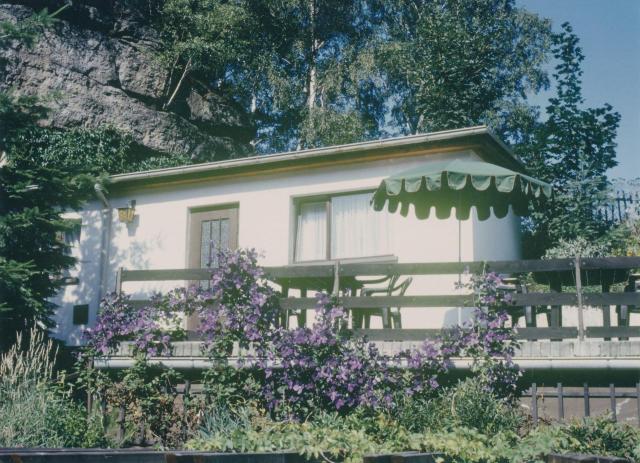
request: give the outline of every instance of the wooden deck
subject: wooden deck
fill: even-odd
[[[346,309],[392,307],[429,309],[447,307],[473,307],[472,295],[448,294],[434,295],[372,296],[365,297],[356,295],[349,288],[357,278],[390,275],[412,276],[457,275],[465,273],[495,272],[510,277],[513,282],[513,303],[506,307],[515,323],[524,317],[524,326],[517,328],[520,340],[538,343],[542,340],[609,340],[616,339],[630,344],[634,338],[640,339],[640,326],[630,325],[631,313],[640,313],[640,293],[637,289],[635,269],[640,269],[640,257],[609,257],[597,258],[469,262],[409,263],[369,262],[350,263],[337,261],[318,265],[294,265],[265,268],[266,277],[282,288],[281,306],[293,315],[316,307],[316,298],[305,297],[308,289],[325,289],[335,295]],[[119,269],[117,276],[116,291],[121,292],[125,283],[175,281],[177,286],[210,279],[210,269],[176,269],[142,270]],[[402,343],[420,341],[438,334],[438,329],[407,329],[362,330],[371,340]],[[585,326],[583,312],[586,307],[598,307],[603,309],[602,326]],[[562,310],[568,307],[577,308],[578,320],[576,326],[562,326]],[[531,274],[540,287],[547,289],[532,292],[520,283],[526,274]],[[549,326],[536,327],[536,316],[544,312]],[[285,297],[291,288],[296,288],[303,297]],[[612,305],[617,316],[615,326],[610,319]],[[139,300],[134,304],[144,304],[149,301]]]

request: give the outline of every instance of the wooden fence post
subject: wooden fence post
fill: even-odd
[[[603,315],[603,327],[611,329],[611,322],[610,305],[602,305]],[[606,282],[602,282],[601,287],[603,295],[610,292],[610,284]],[[612,337],[604,337],[604,341],[610,341]]]
[[[118,413],[117,428],[117,439],[119,443],[122,443],[124,439],[125,431],[125,409],[124,405],[120,405]]]
[[[107,431],[107,402],[106,391],[102,391],[101,396],[100,408],[101,414],[102,423],[103,427],[103,431]]]
[[[116,274],[116,286],[115,291],[117,295],[120,295],[122,291],[122,275],[124,268],[120,267],[119,267]]]
[[[617,421],[616,402],[615,387],[613,383],[611,383],[609,387],[609,393],[610,397],[611,409],[614,422],[615,421]]]
[[[575,269],[576,288],[578,308],[578,328],[579,340],[582,341],[584,340],[584,315],[582,287],[581,276],[581,267],[580,256],[576,256],[574,261]]]
[[[189,379],[186,379],[185,382],[184,387],[183,398],[183,402],[185,406],[189,404],[190,398],[190,391],[191,383]]]
[[[584,383],[584,411],[585,417],[589,417],[590,415],[590,404],[589,391],[589,387],[587,383]]]
[[[339,274],[340,262],[336,261],[334,265],[334,279],[333,286],[332,295],[337,297],[339,293],[340,285],[340,279]]]
[[[558,328],[563,326],[562,313],[562,305],[551,305],[550,312],[548,316],[549,326],[551,327]],[[550,288],[551,292],[558,293],[562,293],[562,281],[558,279],[554,276],[550,284]],[[562,342],[562,337],[558,338],[551,338],[551,342],[558,341]]]
[[[640,426],[640,382],[636,384],[636,390],[637,408],[637,414],[638,426]]]
[[[557,389],[558,411],[558,417],[560,421],[564,421],[564,405],[563,388],[562,383],[559,382],[557,385]]]
[[[289,309],[285,309],[281,311],[279,323],[280,323],[280,327],[287,329],[289,328],[289,317],[290,313]],[[282,285],[282,293],[284,298],[289,297],[289,287],[285,285]]]
[[[538,422],[538,413],[537,392],[537,387],[536,383],[532,383],[531,389],[532,403],[532,417],[535,424],[539,423]]]

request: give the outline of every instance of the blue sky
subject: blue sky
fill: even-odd
[[[544,17],[550,18],[556,31],[564,21],[570,22],[579,38],[585,57],[583,64],[583,93],[587,105],[593,107],[600,106],[607,101],[622,117],[617,140],[619,165],[611,171],[611,177],[640,178],[640,0],[517,0],[517,4]],[[530,101],[544,108],[550,93],[533,96]]]

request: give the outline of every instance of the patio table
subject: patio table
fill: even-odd
[[[332,261],[327,263],[311,264],[298,264],[292,265],[287,268],[293,275],[268,277],[270,280],[282,287],[283,297],[289,297],[289,291],[292,289],[300,291],[300,298],[307,298],[309,291],[326,292],[330,294],[347,293],[350,295],[354,295],[371,281],[365,280],[361,280],[356,276],[340,276],[336,279],[336,268],[343,263],[397,263],[397,257],[393,256],[382,256],[375,258],[349,259]],[[299,277],[295,275],[296,266],[302,270],[316,267],[320,268],[324,267],[332,270],[324,275],[316,274],[312,276],[306,276],[303,271]],[[297,314],[298,322],[298,326],[304,326],[307,320],[306,313],[308,309],[299,309]],[[288,327],[288,319],[291,314],[285,313],[281,322],[283,326]]]
[[[335,280],[333,276],[329,277],[321,277],[316,276],[312,277],[296,277],[274,278],[272,281],[281,286],[283,297],[289,297],[290,289],[299,290],[301,299],[315,296],[314,292],[324,292],[331,294],[334,288],[334,284]],[[342,277],[340,281],[339,289],[353,295],[358,289],[362,288],[363,283],[358,281],[355,277]],[[302,326],[306,325],[307,317],[307,309],[297,309],[298,326]],[[284,313],[281,321],[281,325],[288,328],[290,313]],[[309,297],[309,291],[313,293]]]

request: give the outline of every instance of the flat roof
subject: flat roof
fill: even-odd
[[[429,153],[450,152],[473,148],[482,159],[518,171],[524,172],[524,166],[508,147],[485,126],[474,127],[383,139],[379,140],[280,153],[250,156],[248,157],[114,175],[109,177],[110,185],[116,189],[136,188],[147,185],[165,185],[169,184],[201,181],[209,178],[223,176],[246,175],[283,170],[292,170],[330,163],[344,163],[365,162],[397,156],[402,157]]]

